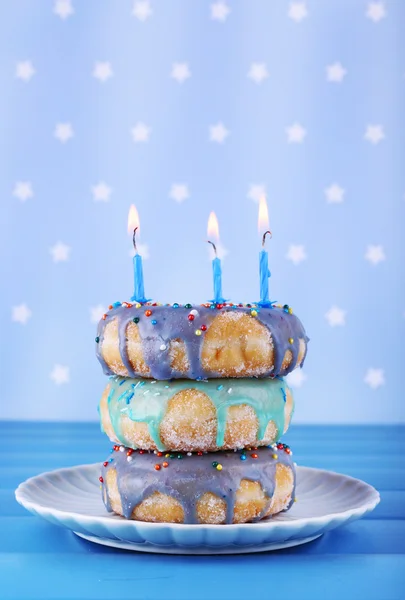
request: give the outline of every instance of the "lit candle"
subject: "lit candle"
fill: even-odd
[[[271,232],[268,230],[269,224],[268,210],[266,201],[264,196],[261,196],[259,204],[258,227],[259,233],[262,237],[262,250],[259,254],[260,285],[260,300],[259,305],[265,307],[271,307],[272,303],[269,299],[269,288],[268,281],[271,274],[268,265],[268,254],[265,248],[265,244],[266,236],[268,235],[272,236]]]
[[[219,228],[217,218],[214,212],[211,212],[209,216],[207,232],[208,237],[212,239],[207,242],[212,245],[214,253],[214,257],[212,261],[213,276],[214,298],[211,302],[220,303],[226,302],[222,295],[222,276],[221,261],[217,255],[217,245],[219,242]]]
[[[147,302],[144,292],[143,267],[142,262],[142,258],[138,251],[136,243],[136,234],[140,227],[140,225],[138,213],[134,205],[131,205],[128,216],[128,232],[132,233],[133,244],[135,252],[133,259],[134,281],[134,294],[130,300],[141,303]]]

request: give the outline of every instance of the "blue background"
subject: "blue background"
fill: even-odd
[[[298,22],[288,17],[290,2],[257,0],[227,2],[232,11],[223,23],[210,18],[210,1],[163,0],[151,2],[153,14],[143,22],[131,14],[134,2],[99,0],[73,1],[74,13],[64,20],[54,13],[51,1],[16,0],[3,6],[0,24],[0,95],[1,298],[1,418],[97,420],[96,406],[106,381],[94,356],[95,324],[91,322],[89,308],[128,298],[132,293],[131,246],[126,223],[129,204],[136,203],[142,222],[142,240],[151,255],[144,263],[146,293],[161,301],[198,302],[211,298],[211,272],[205,240],[208,213],[217,211],[223,244],[229,250],[223,264],[225,295],[235,300],[258,300],[258,265],[257,204],[248,196],[251,184],[265,183],[273,238],[268,245],[271,272],[270,297],[290,304],[303,321],[311,340],[303,383],[296,393],[296,422],[405,422],[405,408],[400,387],[405,319],[403,271],[404,252],[405,174],[403,167],[405,86],[404,1],[384,2],[386,16],[376,23],[365,15],[369,3],[362,0],[306,1],[307,17]],[[110,61],[114,75],[103,84],[91,74],[97,61]],[[347,311],[345,325],[331,327],[325,315],[333,304]],[[222,121],[230,133],[223,145],[209,140],[209,127]],[[169,75],[175,62],[187,62],[192,76],[181,84]],[[369,368],[383,369],[385,383],[374,390],[363,381]],[[109,202],[94,202],[91,188],[104,180],[112,189]],[[297,122],[308,132],[303,143],[288,143],[286,128]],[[254,62],[266,64],[269,76],[259,85],[246,75]],[[64,144],[53,136],[57,123],[71,122],[75,136]],[[134,143],[130,131],[140,121],[151,127],[149,142]],[[55,263],[49,251],[59,240],[71,248],[69,260]],[[14,76],[17,62],[30,60],[36,72],[28,82]],[[382,245],[386,259],[375,266],[364,258],[368,245]],[[335,181],[345,190],[343,203],[328,203],[324,191]],[[339,61],[348,72],[340,83],[327,80],[326,67]],[[381,124],[386,138],[375,145],[363,137],[369,124]],[[291,244],[304,246],[307,258],[297,266],[285,257]],[[190,197],[180,204],[169,197],[174,183],[187,183]],[[17,181],[31,181],[33,196],[22,202],[13,192]],[[50,376],[56,364],[69,368],[69,381],[58,386]],[[25,304],[33,314],[24,324],[13,320],[13,308]]]

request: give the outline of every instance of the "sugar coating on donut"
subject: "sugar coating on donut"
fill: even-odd
[[[103,430],[114,443],[122,443],[130,447],[156,450],[209,451],[272,444],[288,429],[294,405],[292,393],[283,380],[228,380],[227,385],[217,385],[218,381],[188,383],[177,380],[169,384],[164,382],[143,382],[143,387],[137,387],[140,380],[122,380],[118,378],[107,385],[100,402],[100,414]],[[233,395],[241,400],[233,403]]]

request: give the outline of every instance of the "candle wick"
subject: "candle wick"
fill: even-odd
[[[266,237],[269,233],[270,239],[272,238],[272,234],[270,230],[266,231],[263,235],[262,240],[262,246],[264,249],[266,238]]]
[[[138,229],[138,226],[134,228],[133,235],[133,245],[135,252],[135,254],[139,254],[138,253],[136,242],[136,233]]]
[[[216,246],[212,241],[208,240],[207,239],[207,243],[211,244],[213,248],[215,255],[216,259],[217,257],[217,250]]]

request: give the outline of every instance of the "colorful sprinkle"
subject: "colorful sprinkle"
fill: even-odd
[[[108,465],[108,461],[104,461],[106,462],[103,462],[103,466],[106,467]]]
[[[196,316],[198,316],[199,313],[198,312],[196,309],[194,309],[190,311],[190,314]]]
[[[158,471],[161,470],[161,465],[159,464],[155,464],[154,468]]]
[[[195,335],[200,336],[202,335],[202,331],[199,329],[198,328],[195,332]]]
[[[169,463],[165,461],[162,463],[162,465],[165,469],[166,468],[169,466]]]
[[[98,335],[95,339],[95,342],[98,344],[100,340],[100,339]]]
[[[190,313],[187,318],[188,318],[189,321],[193,321],[195,318],[195,316],[194,315]]]
[[[133,322],[137,324],[139,321],[140,320],[139,317],[135,317],[134,319],[133,317]]]
[[[217,467],[219,463],[217,461],[213,461],[212,464],[213,467],[216,468],[217,468]]]
[[[252,453],[251,456],[253,459],[257,459],[258,458],[258,454],[256,453]]]
[[[251,310],[250,314],[252,315],[250,316],[256,317],[258,314],[257,310]]]
[[[144,314],[145,314],[146,317],[150,317],[152,315],[152,311],[149,309],[147,310],[146,310]]]
[[[203,454],[203,452],[202,451],[198,451],[197,454],[198,456],[202,456]]]
[[[167,346],[164,344],[163,343],[160,347],[160,350],[163,351],[167,349]]]
[[[278,455],[277,454],[273,454],[272,457],[273,459],[277,459],[278,457]]]
[[[294,338],[290,337],[288,340],[289,343],[292,344],[294,343]]]
[[[186,303],[188,304],[185,304],[185,308],[189,309],[193,307],[192,306],[190,303]]]
[[[216,469],[219,471],[221,471],[223,468],[222,464],[218,463],[220,464],[217,464]]]
[[[157,324],[157,320],[154,319],[151,321],[152,325],[156,325]]]
[[[246,455],[245,454],[241,454],[240,459],[241,460],[246,460]]]
[[[202,325],[201,325],[200,329],[205,332],[207,330],[207,326],[204,324]]]
[[[220,391],[222,390],[224,386],[221,384],[217,386],[217,390]]]
[[[172,307],[175,309],[179,308],[179,304],[176,302],[177,303],[173,303]]]
[[[104,481],[103,477],[101,476],[100,475],[99,480],[102,484]]]
[[[182,454],[178,454],[177,457],[177,459],[182,459],[183,457],[183,455]]]

